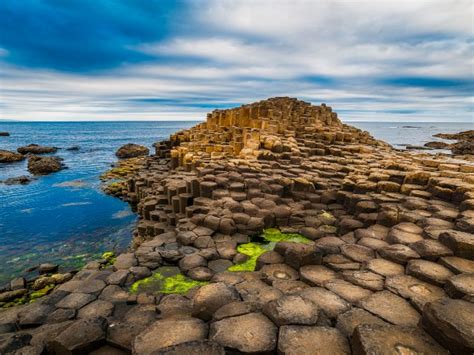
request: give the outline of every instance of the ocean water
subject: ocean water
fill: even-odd
[[[18,147],[32,143],[55,146],[62,148],[55,154],[63,158],[68,169],[38,178],[28,185],[0,185],[0,280],[0,284],[22,274],[31,267],[43,262],[59,263],[64,270],[78,267],[99,256],[102,252],[112,250],[121,251],[129,246],[136,217],[126,203],[101,192],[99,176],[116,161],[114,153],[120,146],[129,142],[142,144],[151,148],[152,143],[164,139],[177,130],[193,126],[196,122],[40,122],[0,122],[0,131],[11,132],[11,137],[0,137],[0,149],[14,150]],[[472,123],[394,123],[346,122],[367,131],[377,138],[384,140],[398,148],[405,144],[420,145],[432,140],[439,140],[431,136],[436,133],[453,133],[474,128]],[[0,180],[27,174],[26,161],[10,164],[0,164]],[[79,146],[79,151],[69,151],[64,148]]]
[[[68,168],[59,172],[37,178],[28,185],[8,185],[0,184],[0,265],[0,285],[30,268],[42,262],[59,263],[64,270],[79,267],[106,251],[112,250],[121,251],[129,246],[136,217],[125,202],[104,194],[101,190],[99,176],[117,161],[114,153],[122,145],[131,142],[147,146],[153,151],[151,146],[154,142],[168,138],[170,134],[180,129],[193,126],[196,122],[67,122],[52,123],[0,122],[0,131],[10,131],[11,137],[0,137],[0,148],[14,151],[17,147],[33,143],[54,146],[61,148],[55,155],[60,156]],[[0,180],[28,174],[26,167],[27,163],[25,161],[11,164],[0,164]],[[78,145],[79,151],[69,151],[64,148]]]
[[[466,122],[395,122],[345,122],[348,124],[370,132],[373,137],[387,142],[395,148],[402,149],[407,145],[422,146],[426,143],[432,141],[443,141],[451,144],[454,141],[444,140],[439,138],[433,137],[434,134],[441,133],[456,133],[462,131],[470,130],[474,129],[474,118],[472,123]],[[440,152],[440,150],[433,150],[425,152]],[[442,151],[449,153],[449,151]]]

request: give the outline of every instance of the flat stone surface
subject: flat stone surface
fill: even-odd
[[[345,280],[351,283],[373,291],[381,291],[384,286],[384,277],[378,274],[368,271],[364,270],[362,271],[346,271],[342,272],[344,280]]]
[[[433,302],[446,296],[446,293],[440,288],[431,284],[422,281],[414,277],[407,275],[401,275],[393,277],[387,278],[385,286],[387,289],[403,297],[409,299],[411,303],[415,306],[417,310],[421,312],[424,306],[428,302]]]
[[[223,347],[217,343],[206,340],[196,341],[187,342],[172,346],[163,348],[154,354],[158,355],[225,355],[225,351]]]
[[[424,329],[454,354],[471,354],[474,348],[474,304],[461,300],[453,300],[446,298],[426,305],[423,313],[422,324]]]
[[[341,251],[343,255],[357,262],[363,262],[368,261],[374,258],[375,258],[375,254],[373,250],[367,247],[361,245],[351,244],[347,244],[340,246]]]
[[[264,314],[268,316],[277,326],[288,325],[314,325],[318,320],[319,308],[315,303],[308,299],[297,295],[290,295],[288,296],[284,296],[276,300],[271,301],[263,307]]]
[[[340,278],[336,272],[324,266],[320,265],[307,265],[299,268],[300,278],[301,280],[315,286],[324,286],[325,282],[338,278]]]
[[[351,305],[346,301],[331,291],[318,287],[312,287],[304,290],[299,293],[300,296],[309,300],[316,304],[328,317],[332,318],[336,318],[340,314],[350,309]]]
[[[246,302],[236,301],[237,302],[232,302],[225,305],[218,309],[213,315],[213,320],[220,320],[225,318],[237,316],[247,314],[256,311],[256,305],[250,302]]]
[[[44,323],[49,315],[56,309],[53,306],[39,303],[34,303],[27,306],[21,310],[18,314],[18,324],[22,327],[34,326],[38,326]]]
[[[436,240],[425,239],[409,245],[416,252],[424,259],[436,261],[439,257],[449,256],[453,254],[451,250],[440,242]]]
[[[443,266],[437,263],[431,261],[423,260],[412,260],[408,262],[407,269],[407,274],[415,277],[423,281],[425,281],[434,285],[442,287],[450,277],[454,275],[450,270]]]
[[[333,280],[326,283],[326,288],[333,292],[342,298],[350,303],[354,304],[358,304],[362,299],[369,297],[373,292],[369,290],[352,284],[346,281],[342,280]]]
[[[212,283],[201,287],[194,295],[193,300],[193,316],[206,320],[211,320],[213,313],[226,304],[240,300],[237,290],[232,286],[227,285],[223,283]]]
[[[345,336],[337,329],[328,327],[288,325],[280,327],[278,343],[278,349],[279,353],[291,355],[329,354],[336,355],[347,355],[351,354],[349,344]]]
[[[474,260],[474,235],[470,233],[453,230],[448,230],[440,234],[439,241],[445,245],[454,252],[455,255],[461,257],[466,258],[470,260]]]
[[[420,258],[419,254],[409,247],[405,245],[401,244],[394,244],[387,247],[379,249],[377,252],[384,258],[403,265],[407,263],[410,259],[416,259]]]
[[[366,355],[373,354],[420,354],[447,355],[450,353],[441,347],[435,340],[418,328],[389,325],[365,324],[357,327],[352,338],[352,346],[353,354],[362,354]]]
[[[106,318],[112,315],[114,309],[114,305],[110,302],[105,301],[101,300],[97,300],[88,304],[79,310],[78,314],[78,318],[91,318],[99,316]]]
[[[289,266],[285,264],[270,264],[262,267],[260,271],[266,280],[271,283],[275,280],[299,280],[299,274],[296,270]]]
[[[363,324],[370,324],[387,325],[388,323],[384,321],[380,318],[360,308],[353,307],[353,308],[344,313],[340,314],[337,318],[336,328],[340,330],[342,334],[349,338],[351,337],[356,327]]]
[[[442,257],[439,259],[439,263],[445,266],[452,271],[452,272],[456,274],[465,273],[474,273],[474,261],[454,256],[450,256],[446,257]]]
[[[133,353],[146,355],[149,354],[153,354],[159,349],[183,343],[190,341],[203,340],[207,337],[208,331],[208,326],[201,319],[186,317],[181,318],[167,318],[157,321],[138,335],[133,342],[132,347]]]
[[[376,292],[375,294],[360,302],[361,307],[370,312],[393,324],[407,326],[416,326],[420,318],[420,314],[404,299],[388,291]]]
[[[451,298],[465,298],[466,300],[470,300],[474,301],[474,274],[464,274],[456,275],[447,280],[445,287],[446,291]]]
[[[265,316],[260,313],[251,313],[240,316],[227,318],[210,324],[210,328],[209,339],[218,343],[227,348],[235,349],[242,352],[271,352],[276,348],[278,328]]]
[[[96,299],[96,296],[95,296],[91,294],[74,292],[65,297],[55,305],[60,308],[69,308],[77,310],[83,307]]]
[[[392,261],[381,258],[376,258],[378,259],[373,259],[364,264],[365,268],[373,272],[381,275],[386,277],[399,275],[403,275],[406,269],[401,265]]]
[[[88,353],[98,348],[105,343],[107,321],[101,317],[78,320],[76,321],[47,344],[48,348],[53,350],[56,354],[73,354]]]

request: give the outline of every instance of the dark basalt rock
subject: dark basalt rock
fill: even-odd
[[[24,175],[17,177],[9,178],[0,182],[7,185],[18,185],[16,184],[24,185],[29,184],[32,180],[30,177]]]
[[[21,154],[13,152],[6,150],[0,150],[0,163],[8,163],[21,161],[25,159],[25,158],[26,157]]]
[[[24,146],[17,148],[17,151],[22,154],[40,154],[55,153],[58,149],[57,147],[43,146],[35,144],[29,144],[31,145]]]
[[[149,149],[146,147],[137,144],[129,143],[119,148],[115,154],[118,158],[123,159],[131,158],[141,156],[145,156],[149,154]]]
[[[10,133],[5,131],[1,131],[3,132],[0,132],[0,136],[4,136],[5,137],[10,136]]]
[[[46,175],[55,172],[59,171],[65,168],[64,164],[62,163],[62,159],[58,157],[48,157],[30,156],[28,159],[28,171],[35,175]]]

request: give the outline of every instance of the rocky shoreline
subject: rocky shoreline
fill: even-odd
[[[123,161],[104,178],[117,179],[108,192],[131,203],[140,217],[134,237],[133,251],[116,256],[109,254],[49,289],[30,303],[0,310],[0,353],[43,354],[190,354],[285,353],[375,354],[388,353],[471,354],[474,348],[474,164],[473,155],[445,156],[396,150],[356,128],[343,124],[329,106],[316,106],[291,98],[275,98],[229,110],[216,110],[209,114],[206,122],[172,135],[169,140],[155,144],[155,155]],[[23,285],[13,285],[11,292],[25,289]],[[54,271],[43,276],[53,278]]]

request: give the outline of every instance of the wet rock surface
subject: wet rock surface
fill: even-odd
[[[139,215],[131,251],[118,256],[109,255],[74,274],[58,274],[51,268],[34,280],[15,280],[0,291],[0,351],[31,353],[204,354],[242,353],[335,354],[424,353],[430,354],[473,353],[474,344],[473,324],[474,220],[474,164],[471,156],[428,155],[411,151],[397,151],[360,130],[343,124],[329,106],[315,106],[291,98],[275,98],[229,110],[216,110],[209,114],[206,121],[154,145],[154,155],[140,158],[138,165],[122,159],[110,176],[123,178],[113,194],[131,203]]]
[[[61,158],[57,157],[42,157],[33,155],[28,158],[28,171],[34,175],[46,175],[61,170],[65,167],[63,163]]]
[[[25,159],[25,156],[21,154],[14,152],[6,150],[0,150],[0,163],[9,163],[21,161]]]
[[[129,143],[119,148],[116,153],[116,156],[121,159],[132,158],[144,155],[148,155],[149,153],[149,149],[143,146],[137,144]]]
[[[55,147],[36,145],[38,144],[29,144],[31,145],[24,146],[17,148],[18,153],[23,154],[43,154],[54,153],[59,149]]]

